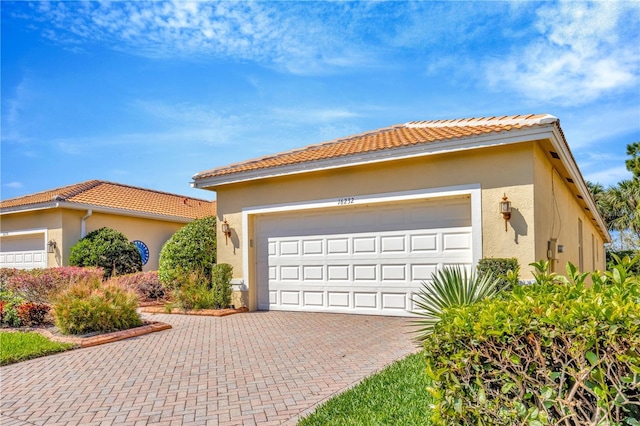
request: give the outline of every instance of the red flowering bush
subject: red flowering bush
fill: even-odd
[[[42,325],[47,322],[46,316],[51,307],[45,304],[29,302],[25,302],[17,307],[17,315],[20,319],[20,325],[30,327]]]
[[[4,268],[0,269],[0,283],[3,287],[28,301],[36,303],[51,303],[58,293],[77,282],[95,278],[101,280],[103,276],[103,270],[100,268],[56,267],[52,268],[25,270],[10,269]]]
[[[163,299],[166,295],[165,290],[159,280],[157,271],[152,271],[148,272],[141,272],[133,274],[124,275],[116,277],[112,277],[109,281],[127,290],[135,292],[140,301],[153,301]]]

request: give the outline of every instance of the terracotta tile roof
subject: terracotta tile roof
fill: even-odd
[[[301,148],[250,160],[206,171],[201,172],[193,176],[194,181],[214,177],[290,165],[362,154],[376,151],[398,149],[425,144],[492,134],[557,122],[557,118],[546,114],[540,115],[522,115],[484,118],[472,118],[452,120],[420,121],[409,122]]]
[[[194,219],[216,214],[216,203],[210,201],[115,183],[97,180],[88,181],[11,199],[0,201],[0,210],[21,208],[32,206],[36,208],[40,205],[61,202],[113,209],[117,209],[146,214],[169,216],[184,219]]]

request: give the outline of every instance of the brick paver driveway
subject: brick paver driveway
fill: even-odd
[[[352,315],[284,312],[255,312],[219,318],[175,315],[154,315],[147,318],[169,323],[173,329],[91,348],[76,350],[0,368],[2,385],[0,422],[3,426],[33,424],[82,424],[248,424],[294,424],[301,414],[306,414],[316,405],[390,363],[417,349],[412,341],[408,319]]]

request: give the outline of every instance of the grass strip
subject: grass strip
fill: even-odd
[[[423,353],[416,353],[396,362],[375,375],[369,377],[353,388],[329,400],[310,415],[299,422],[298,426],[327,425],[429,425],[430,410],[429,405],[432,400],[426,389],[430,382],[425,373],[425,363]]]
[[[34,332],[0,332],[0,365],[6,365],[72,349],[75,345],[68,343],[54,342],[39,334]]]

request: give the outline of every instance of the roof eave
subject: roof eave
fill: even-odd
[[[593,198],[579,169],[572,153],[561,129],[559,125],[553,125],[553,136],[550,140],[561,160],[567,169],[578,190],[589,210],[593,215],[600,229],[602,230],[603,236],[607,243],[612,243],[612,238]]]
[[[218,176],[198,178],[199,174],[194,175],[190,184],[195,188],[213,190],[219,186],[263,179],[339,168],[432,155],[459,151],[476,148],[504,145],[523,142],[531,140],[548,138],[553,127],[553,122],[520,129],[516,129],[480,136],[476,135],[462,138],[442,140],[429,143],[350,155],[329,159],[312,161],[276,167],[232,173]]]
[[[0,211],[0,215],[19,213],[60,208],[75,210],[91,210],[95,213],[105,213],[123,216],[128,216],[182,223],[188,223],[196,219],[191,218],[142,212],[124,209],[99,206],[94,205],[60,201],[53,203],[49,202],[2,209]]]
[[[477,148],[506,145],[536,140],[550,140],[575,183],[585,203],[592,213],[606,241],[611,243],[611,237],[580,172],[557,120],[549,120],[535,126],[481,136],[474,136],[456,139],[452,139],[413,146],[353,155],[324,160],[320,160],[284,166],[230,174],[198,179],[198,174],[193,176],[191,187],[216,191],[217,187],[232,184],[318,171],[424,156],[453,152]]]

